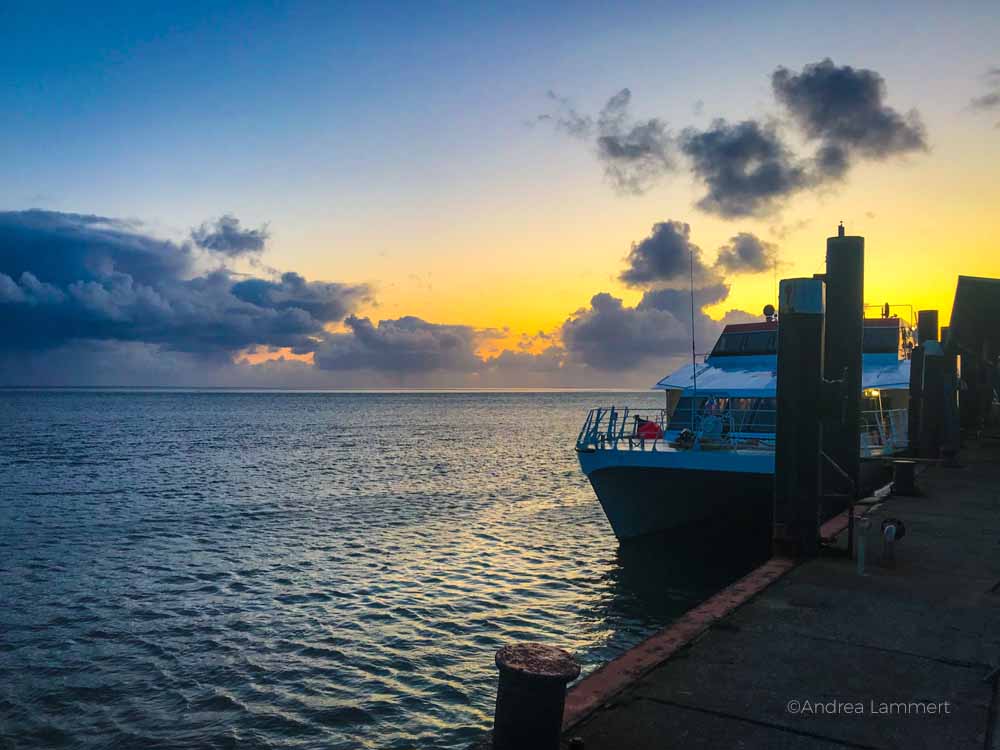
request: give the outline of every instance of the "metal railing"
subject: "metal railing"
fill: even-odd
[[[897,453],[908,447],[908,409],[900,409],[862,412],[861,439],[861,455],[868,457]]]
[[[590,410],[577,438],[577,450],[645,450],[672,449],[732,450],[773,450],[775,446],[775,410],[758,408],[741,409],[735,408],[717,409],[707,404],[695,416],[693,427],[689,409],[675,411],[671,417],[665,409],[620,406],[601,407]],[[908,447],[908,409],[861,412],[861,456],[877,456],[896,453]]]
[[[577,448],[581,450],[655,450],[659,448],[746,449],[773,449],[774,410],[754,409],[732,409],[716,410],[710,407],[703,408],[695,417],[693,430],[689,410],[669,415],[666,409],[622,407],[611,406],[591,409],[577,438]],[[649,437],[650,423],[659,429],[660,437]]]
[[[655,423],[661,432],[665,433],[669,425],[669,417],[666,409],[635,408],[610,406],[591,409],[577,438],[577,447],[591,449],[618,448],[619,443],[626,443],[630,449],[635,441],[644,441],[638,435],[638,429],[641,422],[636,419]]]

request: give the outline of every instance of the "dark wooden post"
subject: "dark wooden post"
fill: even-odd
[[[938,341],[938,335],[939,319],[937,310],[920,310],[918,313],[918,321],[917,325],[918,333],[918,341],[921,345],[928,341]]]
[[[946,416],[946,359],[941,345],[934,339],[920,345],[923,350],[922,364],[920,422],[918,441],[918,456],[925,458],[938,458],[945,439]]]
[[[945,423],[942,453],[947,465],[951,467],[958,466],[957,458],[961,445],[961,430],[958,407],[958,391],[959,387],[956,350],[954,341],[950,335],[950,327],[941,327],[941,341],[944,352],[945,362],[944,370],[945,402],[945,411],[944,415]]]
[[[864,320],[864,238],[860,236],[845,236],[844,227],[839,226],[838,236],[827,238],[826,267],[824,371],[829,379],[845,379],[842,393],[846,401],[844,410],[837,409],[823,420],[823,452],[850,478],[855,494],[860,486],[860,437]],[[845,487],[841,491],[839,501],[832,502],[826,510],[831,516],[846,508],[843,492],[849,489]],[[840,487],[845,482],[824,467],[824,477]]]
[[[822,438],[819,412],[824,368],[825,287],[822,281],[811,278],[782,279],[779,289],[779,310],[776,416],[775,481],[773,545],[775,554],[790,556],[814,556],[819,550],[819,524]]]
[[[911,352],[911,359],[908,410],[908,435],[909,453],[914,456],[918,455],[921,418],[923,366],[924,354],[924,348],[918,344]]]

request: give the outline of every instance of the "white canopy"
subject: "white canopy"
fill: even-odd
[[[697,391],[721,393],[734,397],[774,397],[777,384],[777,356],[717,356],[697,365]],[[900,360],[893,354],[868,354],[863,357],[862,387],[866,389],[905,389],[909,387],[910,360]],[[659,381],[653,388],[667,390],[685,390],[694,388],[693,365],[688,364]]]

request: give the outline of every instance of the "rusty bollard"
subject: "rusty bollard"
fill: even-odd
[[[499,672],[499,679],[493,731],[493,750],[559,750],[567,684],[580,674],[580,666],[570,654],[562,649],[535,643],[521,643],[504,646],[497,651],[495,659]]]
[[[917,494],[915,482],[915,476],[916,462],[909,460],[898,460],[893,462],[893,480],[892,493],[901,496],[913,496]]]

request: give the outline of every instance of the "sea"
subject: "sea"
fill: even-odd
[[[0,748],[467,748],[490,728],[496,693],[495,651],[504,644],[531,640],[559,646],[577,656],[585,675],[668,623],[767,557],[766,528],[716,526],[619,545],[577,461],[573,445],[589,407],[600,405],[660,406],[662,394],[654,392],[296,392],[0,389]]]

